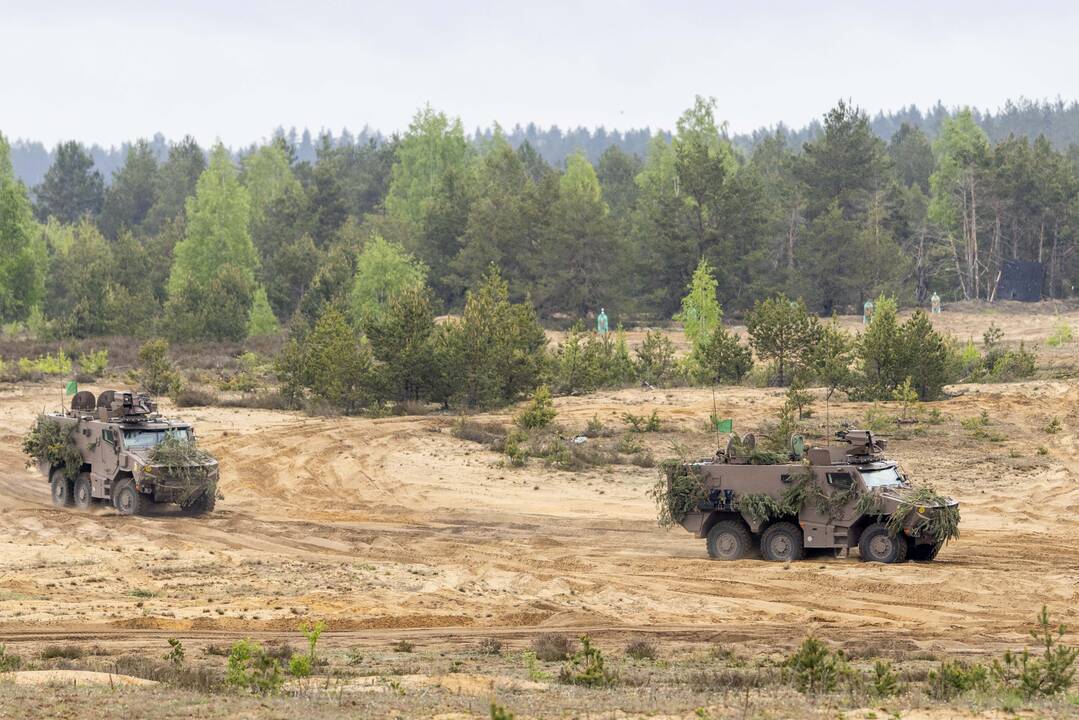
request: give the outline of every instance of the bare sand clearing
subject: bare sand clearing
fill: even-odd
[[[895,441],[892,453],[912,472],[962,501],[962,537],[942,551],[937,563],[885,566],[826,556],[786,566],[756,560],[709,562],[702,543],[679,529],[660,530],[647,491],[658,475],[655,470],[618,466],[579,474],[553,470],[534,462],[523,469],[501,468],[499,455],[450,435],[454,418],[436,415],[380,419],[307,417],[299,413],[211,408],[183,411],[221,462],[223,499],[212,516],[194,520],[167,510],[150,517],[121,517],[109,508],[86,513],[50,507],[46,481],[25,467],[19,441],[36,413],[57,401],[52,386],[6,387],[0,401],[0,640],[31,643],[78,637],[132,647],[174,635],[207,639],[294,633],[299,619],[321,618],[352,644],[406,637],[425,643],[451,645],[498,633],[510,641],[556,627],[613,635],[653,632],[668,641],[721,639],[766,648],[794,644],[810,629],[834,640],[964,652],[1022,644],[1037,608],[1048,603],[1055,618],[1079,627],[1079,382],[1047,380],[1006,385],[962,386],[960,397],[934,404],[947,418],[928,437]],[[710,454],[709,437],[700,431],[713,407],[709,389],[631,390],[557,399],[559,422],[576,429],[593,416],[621,428],[620,413],[658,411],[669,433],[641,436],[658,458],[669,455],[672,440],[693,444],[694,453]],[[718,410],[744,432],[774,414],[782,399],[778,390],[723,388],[717,391]],[[1056,318],[1044,309],[1041,315],[995,314],[1010,339],[1043,339]],[[1005,442],[972,440],[958,422],[985,410]],[[944,314],[948,327],[976,332],[988,313]],[[865,404],[832,404],[831,419],[862,417]],[[1063,422],[1063,432],[1049,435],[1042,430],[1053,415]]]
[[[38,671],[23,671],[15,672],[5,676],[5,680],[9,680],[18,685],[46,685],[61,684],[71,686],[85,685],[130,686],[153,686],[159,684],[155,681],[124,675],[118,675],[109,673],[77,670],[40,670]]]

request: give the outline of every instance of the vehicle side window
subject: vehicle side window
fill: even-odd
[[[106,442],[115,445],[115,438],[112,429],[103,429],[102,432],[102,439]]]
[[[848,473],[827,473],[827,481],[829,485],[843,490],[848,489],[854,484],[851,475]]]

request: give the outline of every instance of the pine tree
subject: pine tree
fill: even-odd
[[[104,181],[100,172],[94,169],[94,161],[82,145],[74,141],[58,144],[55,151],[53,163],[46,174],[43,182],[35,190],[39,220],[47,220],[51,215],[64,223],[73,224],[86,214],[95,219],[101,210],[104,198]]]
[[[791,376],[793,369],[807,364],[811,352],[820,335],[820,324],[817,317],[808,313],[805,305],[801,300],[793,301],[781,295],[755,303],[746,320],[750,343],[760,358],[776,360],[777,382],[783,386]]]

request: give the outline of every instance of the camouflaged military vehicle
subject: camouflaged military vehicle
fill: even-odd
[[[783,458],[757,451],[752,436],[735,437],[714,458],[691,463],[665,463],[665,481],[656,486],[662,524],[679,524],[699,538],[705,538],[710,557],[729,561],[744,558],[757,548],[764,559],[774,561],[799,561],[810,548],[844,553],[857,546],[861,560],[895,564],[909,560],[932,561],[947,541],[958,536],[958,503],[925,487],[914,487],[896,462],[885,457],[886,441],[867,431],[854,430],[837,434],[839,444],[805,450],[801,437],[794,435]]]
[[[71,409],[41,415],[24,442],[24,450],[50,482],[53,504],[64,507],[90,508],[96,501],[108,502],[123,515],[141,514],[154,503],[174,503],[193,515],[213,511],[217,495],[218,463],[212,456],[197,448],[192,427],[187,423],[169,420],[158,413],[156,404],[147,395],[109,390],[96,397],[88,391],[80,391],[72,398]]]

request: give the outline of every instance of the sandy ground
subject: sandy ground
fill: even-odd
[[[289,634],[307,617],[327,620],[329,641],[380,644],[407,636],[423,646],[463,644],[494,634],[519,643],[538,632],[562,627],[610,636],[650,633],[667,642],[720,641],[762,648],[790,647],[810,631],[840,642],[965,653],[1022,645],[1037,609],[1047,603],[1055,618],[1079,628],[1079,381],[1049,379],[1015,384],[956,387],[957,397],[934,404],[947,418],[924,436],[894,442],[893,453],[911,473],[961,500],[963,535],[930,564],[868,565],[851,558],[822,557],[788,566],[753,560],[725,563],[708,561],[702,540],[658,528],[648,490],[657,478],[656,470],[619,466],[579,474],[554,470],[535,462],[522,469],[503,467],[498,455],[450,435],[454,418],[436,415],[380,419],[307,417],[299,413],[213,408],[187,410],[205,445],[221,459],[223,499],[209,518],[191,519],[166,509],[150,517],[122,517],[105,507],[86,514],[50,506],[46,481],[25,467],[19,441],[36,413],[58,401],[51,386],[0,387],[0,639],[21,648],[68,638],[136,647],[179,635],[194,642]],[[593,416],[621,429],[620,413],[658,411],[668,433],[641,436],[659,458],[671,455],[671,441],[690,442],[701,456],[712,452],[703,428],[714,402],[708,389],[629,390],[558,399],[559,423],[578,430]],[[1039,316],[1001,312],[944,313],[942,325],[976,335],[992,319],[1005,328],[1009,340],[1044,340],[1057,318],[1044,308]],[[745,431],[774,414],[782,399],[776,389],[720,388],[715,399],[719,412]],[[971,439],[958,420],[987,411],[1003,443]],[[830,419],[859,419],[866,404],[832,403]],[[1064,431],[1048,435],[1043,429],[1055,415]],[[1079,342],[1057,355],[1079,354]]]

